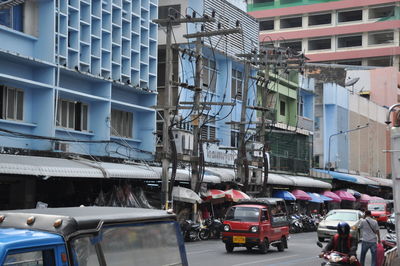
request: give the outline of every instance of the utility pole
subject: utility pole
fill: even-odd
[[[169,132],[171,125],[171,109],[177,109],[172,106],[172,91],[173,75],[172,71],[173,67],[172,57],[173,53],[172,38],[172,22],[177,23],[185,23],[208,22],[216,21],[212,18],[207,17],[197,18],[192,17],[178,18],[171,15],[165,19],[155,19],[154,22],[166,27],[166,58],[164,99],[163,114],[163,141],[162,164],[162,175],[161,200],[162,208],[169,209],[169,197],[172,191],[169,191],[169,187],[174,187],[169,185],[170,179],[169,174],[170,158],[171,154],[170,147],[170,136]]]
[[[192,119],[193,125],[193,132],[194,136],[193,145],[193,152],[191,162],[192,171],[191,184],[191,188],[197,193],[199,192],[201,183],[200,177],[201,175],[199,165],[200,156],[199,151],[199,145],[202,145],[200,127],[201,109],[204,107],[200,107],[200,101],[202,89],[202,71],[203,67],[202,50],[203,45],[202,40],[203,37],[209,37],[219,35],[225,35],[237,33],[241,33],[243,31],[237,27],[230,29],[225,29],[213,31],[204,31],[196,33],[183,35],[186,39],[196,38],[196,54],[197,58],[196,63],[196,72],[194,94],[194,101],[193,105],[194,115],[194,119]]]
[[[261,194],[263,196],[267,196],[267,197],[271,196],[267,188],[268,177],[269,171],[269,163],[267,155],[268,147],[267,142],[266,131],[266,127],[267,111],[265,110],[263,111],[262,112],[262,117],[260,133],[260,140],[263,146],[262,147],[263,166],[264,170],[264,176]],[[268,88],[269,82],[269,71],[270,71],[268,59],[268,51],[265,51],[264,60],[265,65],[264,70],[264,85],[262,91],[262,107],[265,108],[267,107]]]
[[[245,79],[244,81],[243,96],[241,112],[241,117],[239,127],[239,148],[238,146],[239,151],[239,155],[237,159],[238,166],[238,170],[241,180],[244,176],[244,184],[243,191],[246,192],[248,186],[249,180],[249,167],[247,158],[246,143],[246,121],[248,94],[248,88],[250,72],[251,69],[250,64],[252,58],[251,56],[248,60],[244,59],[245,63],[244,77]]]

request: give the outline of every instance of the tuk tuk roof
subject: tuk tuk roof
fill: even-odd
[[[251,199],[245,199],[241,200],[236,204],[253,204],[270,205],[276,205],[278,201],[279,202],[284,202],[284,200],[280,198],[255,198]]]
[[[132,222],[141,222],[157,220],[163,221],[168,220],[174,221],[176,218],[174,214],[170,214],[163,210],[158,210],[138,208],[104,207],[70,207],[68,208],[54,208],[32,209],[5,211],[0,211],[0,228],[13,228],[37,230],[56,233],[66,238],[80,231],[94,232],[100,230],[103,225],[112,224],[120,224]]]

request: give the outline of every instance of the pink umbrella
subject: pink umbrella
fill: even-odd
[[[231,189],[224,192],[226,197],[226,198],[230,199],[235,202],[236,202],[242,199],[250,199],[250,196],[249,196],[245,193],[241,191],[233,189]]]
[[[382,197],[372,196],[374,197],[370,197],[369,201],[378,202],[385,202],[385,199],[381,198]]]
[[[342,190],[337,190],[339,191],[334,191],[335,194],[339,196],[342,200],[352,201],[356,201],[356,198],[350,193],[346,191]]]
[[[361,194],[361,197],[357,200],[360,202],[364,203],[368,203],[368,202],[371,198],[372,197],[366,194]]]
[[[341,198],[337,195],[334,193],[330,191],[325,191],[321,194],[323,195],[330,198],[335,202],[341,202]]]
[[[291,193],[295,196],[297,200],[310,200],[312,199],[311,196],[310,196],[305,192],[301,190],[297,189],[295,191],[294,189]]]
[[[216,189],[209,189],[204,195],[205,198],[203,199],[207,201],[207,200],[220,199],[225,197],[226,196],[224,191]]]

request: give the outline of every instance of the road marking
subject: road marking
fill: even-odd
[[[185,252],[189,255],[193,254],[197,254],[206,253],[212,251],[216,251],[214,250],[203,250],[201,251],[197,251],[189,252]]]
[[[286,259],[292,257],[296,257],[300,255],[292,255],[290,256],[280,257],[276,258],[272,258],[263,260],[255,261],[245,263],[235,264],[231,266],[237,266],[250,265],[258,263],[267,262],[271,261],[276,260]]]

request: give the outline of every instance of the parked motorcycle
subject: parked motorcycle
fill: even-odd
[[[198,223],[196,223],[191,220],[185,220],[181,225],[181,230],[185,241],[196,241],[201,239],[200,234],[204,234],[204,228]]]
[[[298,215],[291,215],[289,218],[290,222],[289,226],[289,232],[292,233],[299,233],[303,231],[303,225],[301,220]]]
[[[219,219],[215,219],[209,218],[210,219],[206,219],[204,223],[204,227],[202,227],[199,233],[199,235],[200,239],[205,240],[209,239],[210,238],[215,239],[219,239],[221,235],[222,225],[221,221]]]
[[[357,260],[352,263],[350,261],[350,257],[346,254],[335,251],[332,251],[324,253],[323,257],[322,257],[325,261],[321,263],[321,266],[361,266],[361,263]],[[322,243],[318,242],[317,241],[317,245],[321,248],[323,247]]]
[[[386,251],[391,249],[397,246],[397,237],[395,233],[394,231],[394,233],[390,233],[386,234],[385,238],[386,239],[382,240],[382,244],[385,250]]]

